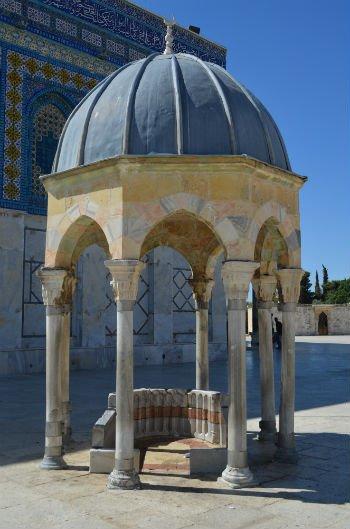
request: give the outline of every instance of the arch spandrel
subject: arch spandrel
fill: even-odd
[[[235,252],[239,239],[238,233],[234,224],[227,215],[227,204],[223,203],[214,203],[192,194],[184,193],[179,193],[166,196],[151,202],[137,203],[128,203],[124,210],[125,217],[123,220],[123,254],[128,257],[132,256],[136,257],[142,253],[141,249],[144,241],[151,230],[158,225],[167,219],[175,215],[186,215],[206,226],[215,236],[219,241],[226,254]]]

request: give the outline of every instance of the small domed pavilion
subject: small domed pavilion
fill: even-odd
[[[39,271],[47,313],[46,366],[46,442],[42,468],[59,469],[64,467],[62,440],[69,432],[69,329],[75,264],[86,246],[99,244],[110,258],[104,263],[110,272],[117,306],[117,354],[115,467],[109,478],[109,488],[137,488],[141,484],[134,463],[133,373],[133,310],[144,255],[158,245],[170,246],[184,256],[190,263],[197,315],[196,372],[197,390],[208,390],[208,303],[211,295],[214,267],[219,257],[223,261],[222,276],[227,302],[228,333],[229,405],[227,432],[227,463],[221,478],[232,488],[253,485],[254,479],[248,466],[246,431],[245,319],[248,290],[251,282],[258,300],[262,407],[260,439],[277,443],[279,459],[295,461],[294,420],[294,323],[301,276],[300,249],[299,191],[306,179],[292,172],[282,137],[274,121],[260,101],[222,68],[191,55],[172,52],[172,30],[168,25],[165,54],[155,54],[122,67],[95,87],[71,113],[60,139],[52,174],[41,178],[49,196],[45,266]],[[281,395],[278,435],[275,418],[271,307],[278,288],[283,316]]]

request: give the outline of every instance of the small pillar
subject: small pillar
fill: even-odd
[[[196,389],[201,390],[209,390],[209,364],[208,341],[208,327],[209,315],[208,317],[209,302],[214,282],[210,279],[203,278],[199,280],[194,279],[189,281],[192,287],[195,300],[196,312]]]
[[[282,309],[282,350],[281,373],[281,385],[279,419],[278,448],[275,456],[278,460],[289,463],[297,463],[297,453],[295,445],[294,426],[295,398],[295,327],[296,309],[300,293],[300,282],[304,272],[300,269],[281,269],[275,273],[280,284],[283,298]]]
[[[271,275],[261,275],[260,277],[253,280],[253,286],[257,300],[259,335],[260,384],[261,394],[261,420],[259,423],[260,431],[258,437],[260,441],[276,442],[275,392],[274,387],[274,361],[273,350],[272,329],[271,310],[273,306],[272,298],[276,290],[277,282],[276,277]]]
[[[38,272],[38,276],[42,283],[42,290],[43,300],[46,307],[46,416],[45,439],[45,452],[44,457],[41,463],[41,468],[49,470],[56,470],[66,468],[66,464],[63,459],[62,454],[62,390],[61,377],[62,373],[61,358],[64,315],[65,313],[65,305],[62,298],[64,281],[67,275],[67,271],[63,269],[57,269],[41,268]]]
[[[145,265],[140,260],[109,260],[104,263],[112,275],[111,285],[114,291],[117,309],[116,394],[116,421],[115,466],[108,480],[108,489],[136,489],[141,487],[138,473],[134,467],[134,436],[133,371],[133,310],[136,299],[140,274]]]
[[[246,337],[245,333],[246,313],[246,301],[250,282],[259,263],[248,261],[226,261],[222,268],[222,276],[227,302],[228,319],[229,393],[228,430],[227,465],[220,480],[233,488],[249,487],[255,484],[254,478],[248,466],[247,443],[247,428],[246,423],[247,419],[246,402]]]

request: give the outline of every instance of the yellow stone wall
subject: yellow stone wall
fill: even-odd
[[[224,252],[227,259],[249,260],[269,258],[275,253],[280,255],[280,266],[300,267],[299,202],[298,195],[305,178],[244,156],[122,156],[46,177],[43,182],[48,192],[48,225],[46,251],[46,266],[71,266],[85,247],[93,242],[101,244],[113,259],[141,258],[143,252],[158,244],[168,244],[176,247],[201,274],[219,252]]]

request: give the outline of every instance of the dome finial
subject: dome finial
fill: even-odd
[[[172,21],[165,19],[164,18],[164,22],[167,28],[167,33],[166,31],[165,40],[166,46],[164,51],[163,54],[172,54],[173,52],[173,43],[174,39],[173,34],[173,27],[175,23],[175,20],[174,16]]]

